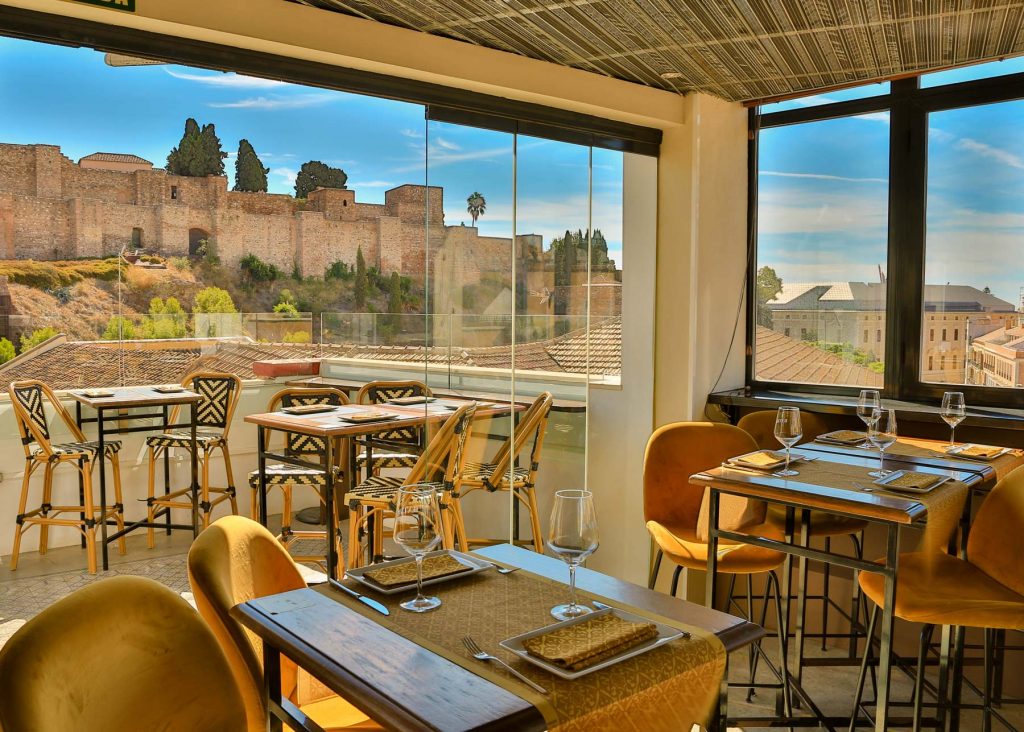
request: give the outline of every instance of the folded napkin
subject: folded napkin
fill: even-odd
[[[658,635],[657,625],[650,623],[639,623],[626,620],[610,612],[572,625],[564,626],[551,632],[525,640],[522,645],[532,655],[547,661],[561,668],[572,671],[582,670],[651,639]]]
[[[992,458],[999,454],[1004,449],[1000,447],[981,445],[973,445],[973,444],[958,451],[956,454],[963,457],[986,458]]]
[[[413,583],[416,579],[416,566],[414,560],[367,571],[364,575],[383,587],[390,587]],[[471,570],[473,568],[446,554],[425,558],[423,562],[423,580],[434,579]]]
[[[842,444],[852,444],[861,442],[867,438],[865,432],[850,430],[838,430],[817,436],[816,441],[827,442],[832,442]]]
[[[740,457],[734,458],[730,461],[739,465],[748,465],[754,467],[765,468],[777,465],[780,461],[784,460],[784,453],[766,450],[763,450]]]
[[[903,474],[891,480],[886,481],[885,485],[889,488],[903,488],[924,489],[931,486],[940,480],[939,476],[929,474],[914,472],[904,472]]]
[[[387,419],[394,419],[396,415],[380,411],[365,412],[345,414],[341,419],[351,422],[364,422],[379,421]]]

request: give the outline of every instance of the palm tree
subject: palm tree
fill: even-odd
[[[478,217],[484,214],[486,209],[486,201],[483,195],[478,192],[473,192],[467,199],[467,212],[471,214],[472,224],[475,227]]]

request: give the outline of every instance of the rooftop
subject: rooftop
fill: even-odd
[[[757,355],[756,378],[765,381],[786,381],[834,385],[883,386],[883,374],[845,360],[840,357],[762,326],[757,326],[755,347]]]
[[[118,153],[96,152],[80,159],[79,164],[83,161],[136,164],[153,166],[152,162],[133,154]]]
[[[843,282],[799,283],[783,283],[782,292],[774,299],[767,302],[770,310],[832,310],[885,311],[886,293],[886,283]],[[925,310],[943,312],[1015,312],[1015,305],[971,285],[924,285]]]

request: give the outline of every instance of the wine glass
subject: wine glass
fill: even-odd
[[[786,477],[798,475],[798,471],[790,470],[791,450],[792,446],[798,443],[803,435],[799,407],[779,407],[774,428],[774,436],[786,449],[786,460],[784,469],[773,474],[780,477]]]
[[[879,449],[879,470],[868,472],[870,476],[877,478],[888,476],[890,472],[884,469],[884,451],[897,440],[897,424],[896,411],[892,409],[875,409],[871,421],[868,425],[868,440]]]
[[[858,397],[857,414],[860,419],[865,423],[869,430],[873,411],[881,408],[880,395],[877,390],[861,390]],[[870,449],[870,444],[866,442],[860,446],[865,449]]]
[[[963,392],[945,392],[943,396],[940,414],[942,418],[951,428],[951,434],[949,448],[953,448],[955,445],[954,441],[955,429],[958,424],[966,418],[966,407]]]
[[[417,573],[417,593],[416,598],[400,603],[400,607],[411,612],[425,612],[439,607],[441,603],[440,598],[424,596],[422,590],[422,567],[424,555],[435,548],[440,543],[442,536],[442,527],[440,511],[436,493],[438,486],[427,484],[414,484],[400,487],[397,498],[394,523],[394,540],[415,558]]]
[[[591,492],[586,490],[562,490],[555,493],[551,516],[547,546],[569,565],[570,579],[570,603],[557,605],[551,609],[551,615],[559,620],[567,620],[592,612],[590,607],[576,603],[575,571],[578,565],[597,549],[599,544],[596,513]]]

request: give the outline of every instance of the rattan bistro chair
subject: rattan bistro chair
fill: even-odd
[[[96,531],[98,523],[113,518],[119,531],[124,529],[123,506],[118,453],[122,444],[118,441],[104,442],[104,452],[112,467],[114,495],[114,504],[104,510],[95,505],[92,474],[93,465],[104,463],[98,456],[99,442],[87,440],[71,416],[50,388],[40,381],[26,380],[11,383],[8,388],[25,455],[25,465],[10,564],[12,570],[16,569],[22,536],[29,527],[36,525],[40,528],[39,553],[45,555],[48,545],[48,530],[50,526],[74,527],[84,535],[89,573],[96,573]],[[81,505],[52,505],[54,473],[57,467],[66,463],[73,465],[81,476]],[[48,403],[72,436],[74,442],[53,444],[46,410]],[[40,466],[43,470],[42,500],[37,508],[27,511],[31,477]],[[120,536],[118,543],[120,554],[126,551],[125,538]]]
[[[196,411],[198,459],[201,467],[199,506],[203,528],[209,526],[212,509],[224,501],[229,501],[232,514],[237,514],[237,502],[228,443],[228,434],[241,391],[241,382],[238,376],[230,373],[212,372],[197,372],[185,377],[181,385],[201,395],[202,399],[193,407]],[[155,490],[155,476],[157,461],[167,450],[178,448],[191,451],[190,430],[177,430],[148,437],[146,443],[149,449],[148,520],[151,525],[159,508],[192,510],[191,486],[157,496]],[[217,449],[222,450],[227,484],[224,488],[210,485],[210,460]],[[148,528],[148,544],[151,549],[155,544],[154,528]],[[170,422],[177,422],[180,407],[175,407],[170,413]],[[211,494],[218,496],[211,501]]]
[[[360,468],[367,468],[367,474],[377,474],[382,469],[397,468],[412,469],[423,450],[425,427],[415,426],[380,432],[366,438],[358,438],[355,442],[357,446],[370,447],[372,465],[367,466],[367,452],[361,452],[356,458],[356,465]],[[374,405],[383,404],[395,399],[432,396],[432,390],[422,382],[413,380],[397,381],[387,381],[379,380],[365,384],[357,393],[355,403],[363,405]]]
[[[461,519],[458,504],[450,499],[457,490],[465,463],[465,444],[471,432],[476,404],[471,402],[455,411],[435,434],[410,472],[403,478],[388,476],[372,475],[346,493],[345,502],[349,508],[348,569],[362,566],[362,537],[372,525],[372,542],[369,548],[372,560],[376,562],[383,558],[383,524],[385,519],[393,515],[399,489],[405,485],[436,483],[441,508],[444,535],[443,548],[454,548],[454,536]]]
[[[266,465],[266,480],[268,489],[280,488],[283,495],[283,503],[281,531],[277,538],[287,549],[298,539],[326,539],[324,531],[293,531],[291,527],[293,512],[293,486],[313,487],[322,505],[328,482],[326,467],[321,469],[279,463]],[[344,405],[350,403],[345,392],[332,388],[287,388],[274,395],[268,405],[267,412],[275,412],[282,408],[311,405]],[[285,433],[285,454],[300,460],[324,462],[326,450],[325,440],[318,437],[295,433]],[[254,520],[259,518],[259,470],[250,473],[249,480],[251,491],[251,515]],[[295,561],[326,561],[323,555],[293,555]],[[341,468],[336,462],[331,466],[332,488],[341,476]],[[340,525],[337,514],[338,505],[335,501],[336,520],[334,525]],[[336,451],[335,458],[340,459],[340,454]],[[338,557],[342,556],[339,543]]]
[[[20,628],[0,651],[0,728],[7,732],[102,732],[156,730],[167,732],[245,732],[248,728],[242,696],[216,638],[196,612],[177,593],[154,580],[134,575],[104,578],[75,591],[51,605]]]
[[[514,496],[527,507],[530,517],[533,548],[538,552],[543,552],[543,538],[535,488],[543,444],[553,400],[551,392],[543,392],[537,397],[518,422],[512,434],[499,449],[490,462],[468,462],[460,484],[453,495],[453,503],[458,505],[463,497],[476,490],[485,490],[489,492],[513,492]],[[462,523],[461,505],[455,511],[459,522],[456,527],[461,550],[465,551],[472,545],[488,545],[506,541],[493,539],[469,538]],[[530,446],[529,466],[524,467],[514,464],[523,451]]]

